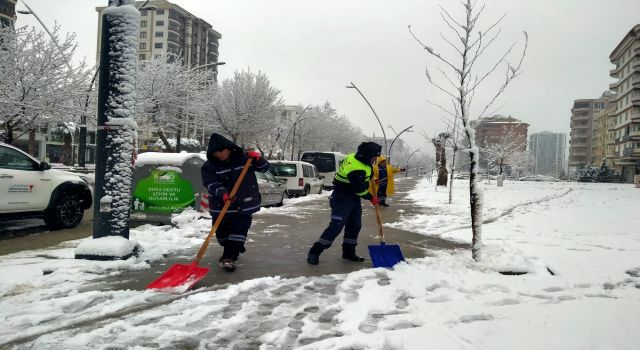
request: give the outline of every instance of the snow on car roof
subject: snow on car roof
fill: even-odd
[[[198,158],[206,161],[206,155],[201,153],[173,153],[151,152],[146,152],[138,155],[135,164],[136,167],[140,167],[146,165],[168,165],[180,167],[182,165],[188,160],[195,158]]]

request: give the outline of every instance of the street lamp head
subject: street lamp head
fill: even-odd
[[[148,5],[150,6],[145,6],[138,9],[141,10],[149,10],[153,11],[157,9],[157,7],[153,5]]]
[[[33,14],[33,12],[25,10],[16,10],[17,13],[29,15],[29,14]]]

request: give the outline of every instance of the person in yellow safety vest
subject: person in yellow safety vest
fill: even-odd
[[[359,145],[356,153],[349,154],[343,160],[333,180],[334,189],[330,198],[331,215],[329,225],[309,250],[307,262],[312,265],[318,265],[320,254],[326,249],[330,247],[335,239],[344,228],[344,234],[342,247],[343,251],[342,258],[353,262],[362,262],[366,260],[356,254],[357,239],[361,228],[361,218],[362,214],[361,199],[369,200],[375,206],[379,204],[378,196],[369,192],[369,184],[373,171],[371,166],[375,163],[376,157],[380,156],[382,147],[378,144],[373,142],[364,142]]]
[[[373,167],[373,172],[374,180],[370,187],[370,193],[376,193],[380,201],[380,205],[387,207],[386,199],[394,193],[394,183],[393,174],[401,172],[401,168],[391,166],[387,161],[386,157],[382,156],[377,158],[376,164]]]

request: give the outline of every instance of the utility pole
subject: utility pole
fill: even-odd
[[[132,174],[132,165],[135,149],[135,140],[137,136],[137,127],[133,119],[134,113],[136,69],[137,63],[137,45],[140,14],[134,5],[136,0],[109,0],[109,5],[102,13],[101,43],[99,72],[97,133],[96,146],[96,183],[94,211],[93,238],[100,238],[110,236],[129,238],[129,215],[131,196]]]

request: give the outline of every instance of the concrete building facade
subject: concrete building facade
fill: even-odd
[[[569,168],[570,175],[583,168],[588,163],[593,161],[593,150],[594,116],[606,108],[610,95],[607,91],[599,99],[581,99],[575,100],[571,109],[570,129]]]
[[[626,181],[632,182],[634,175],[640,173],[640,23],[629,31],[609,56],[610,60],[616,67],[610,71],[610,76],[619,80],[609,85],[610,89],[616,93],[615,110],[609,118],[609,128],[607,148],[606,152],[612,161],[613,167],[622,173]]]
[[[546,175],[560,178],[566,171],[565,164],[565,160],[567,137],[565,133],[542,132],[531,134],[529,141],[529,149],[533,159],[532,169],[533,174],[540,175]]]
[[[16,18],[15,5],[16,7],[17,0],[0,0],[0,26],[13,26],[15,22]]]

